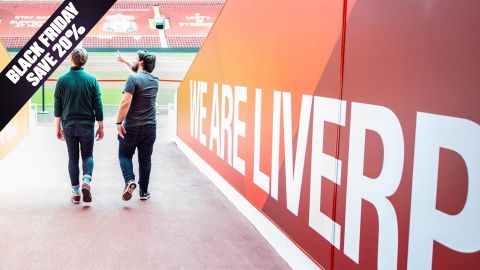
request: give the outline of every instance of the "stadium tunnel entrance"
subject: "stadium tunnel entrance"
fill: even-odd
[[[30,100],[18,114],[0,134],[0,160],[9,153],[28,136],[32,128],[39,126],[45,126],[53,128],[54,124],[53,105],[56,80],[69,69],[70,63],[67,59],[37,91]],[[196,53],[192,52],[157,52],[157,66],[153,72],[159,79],[159,90],[156,103],[157,115],[160,125],[165,129],[163,141],[173,141],[176,127],[176,92],[183,77],[192,63]],[[102,93],[102,99],[105,115],[105,125],[114,126],[116,114],[121,100],[124,83],[130,72],[124,66],[116,62],[115,50],[99,52],[97,51],[89,52],[89,60],[85,66],[85,70],[96,77],[99,82]],[[2,56],[2,64],[6,65],[11,56],[15,55],[15,51],[9,53],[3,47]],[[126,57],[133,58],[136,52],[122,52]]]

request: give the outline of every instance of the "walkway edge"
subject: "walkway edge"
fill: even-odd
[[[210,179],[210,180],[234,205],[254,226],[267,241],[286,262],[294,269],[322,269],[314,262],[275,225],[262,214],[246,199],[232,187],[228,183],[223,177],[219,175],[216,171],[181,140],[175,136],[175,142],[179,148],[196,167]]]

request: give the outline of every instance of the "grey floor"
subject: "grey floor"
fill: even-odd
[[[95,165],[92,187],[93,203],[74,205],[69,201],[70,185],[67,168],[67,153],[65,143],[55,139],[53,126],[49,124],[32,126],[29,137],[4,159],[0,161],[0,178],[3,184],[0,189],[0,269],[290,269],[286,263],[227,199],[184,155],[172,141],[172,130],[167,116],[158,115],[158,139],[154,149],[150,190],[153,197],[147,201],[140,201],[137,193],[129,203],[121,200],[123,182],[117,159],[116,128],[112,125],[106,125],[106,138],[95,145],[94,153]],[[109,124],[115,119],[108,119]]]
[[[68,163],[66,145],[55,138],[53,122],[53,108],[48,107],[49,114],[37,115],[37,124],[32,122],[29,137],[10,154],[0,162],[0,178],[3,184],[0,189],[0,269],[289,269],[289,267],[255,229],[208,179],[179,150],[173,142],[172,119],[162,111],[158,116],[157,141],[154,150],[150,189],[153,198],[145,202],[138,200],[138,193],[130,202],[122,202],[121,197],[123,182],[117,158],[117,146],[115,119],[117,108],[105,107],[105,139],[95,144],[94,152],[95,166],[92,187],[93,203],[74,205],[69,201],[70,185],[67,167]],[[182,79],[193,61],[196,54],[158,54],[157,75],[162,78]],[[99,76],[105,72],[124,71],[124,67],[116,63],[113,54],[93,55],[89,61],[88,71]],[[63,63],[56,74],[60,74],[68,70],[68,63]],[[125,53],[130,59],[134,53]]]

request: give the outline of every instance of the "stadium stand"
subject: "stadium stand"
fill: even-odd
[[[192,10],[201,9],[213,9],[211,8],[217,9],[221,9],[225,3],[221,2],[194,2],[196,3],[190,2],[169,2],[167,3],[157,3],[157,4],[160,8],[173,9],[188,9]]]
[[[160,13],[170,20],[170,29],[166,29],[167,36],[207,36],[216,19],[221,8],[217,3],[181,3],[183,4],[174,3],[172,4],[165,4],[159,5]]]
[[[171,48],[185,48],[192,47],[197,48],[201,47],[205,39],[205,37],[200,37],[180,36],[173,36],[171,37],[167,37],[167,39],[168,43]]]
[[[200,48],[224,5],[224,1],[174,2],[162,2],[122,1],[115,4],[83,40],[83,46],[89,48]],[[57,1],[30,2],[12,1],[0,1],[0,39],[7,48],[22,48],[28,41],[61,3]],[[159,16],[163,16],[168,22],[168,27],[164,30],[155,29],[155,19]],[[166,44],[162,45],[161,38],[163,34]]]
[[[157,37],[141,37],[137,38],[131,37],[114,37],[106,38],[90,37],[86,37],[83,41],[83,46],[86,48],[120,48],[120,44],[122,48],[160,48],[160,39]]]

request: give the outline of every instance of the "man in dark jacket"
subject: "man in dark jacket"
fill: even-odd
[[[91,202],[92,200],[90,181],[91,183],[94,163],[93,158],[94,132],[95,120],[98,122],[98,128],[96,134],[97,141],[104,137],[103,124],[103,110],[99,85],[96,78],[84,71],[83,67],[87,61],[88,57],[87,51],[82,48],[75,48],[71,54],[71,70],[59,78],[55,90],[55,101],[54,108],[56,131],[56,135],[59,140],[65,140],[67,145],[69,160],[68,168],[72,187],[71,201],[74,203],[80,203],[79,162],[79,154],[81,153],[82,161],[83,183],[81,189],[84,202]]]

